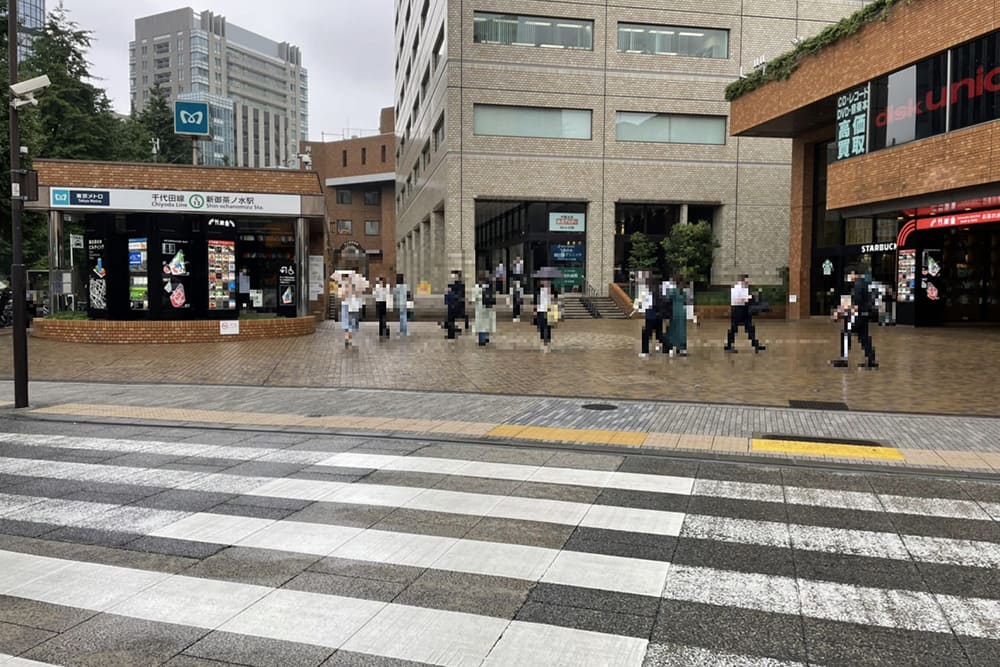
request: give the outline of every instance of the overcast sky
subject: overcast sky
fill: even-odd
[[[209,0],[199,5],[163,0],[62,0],[71,17],[83,29],[92,30],[93,45],[89,57],[97,83],[106,89],[117,111],[129,113],[128,43],[134,37],[134,18],[188,6],[199,12],[206,9],[222,15],[230,22],[279,42],[286,41],[300,47],[309,76],[309,131],[311,140],[321,140],[321,132],[342,134],[346,129],[378,129],[379,109],[393,105],[393,0]],[[46,0],[47,9],[55,8],[59,0]],[[326,141],[342,138],[327,136]]]

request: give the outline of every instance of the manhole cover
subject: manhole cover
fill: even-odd
[[[808,401],[810,400],[788,400],[790,408],[803,409],[848,411],[849,409],[846,403],[840,402]]]
[[[752,439],[759,440],[768,440],[792,442],[799,442],[816,444],[839,445],[848,445],[866,447],[885,447],[882,443],[870,440],[854,439],[843,439],[839,438],[781,434],[755,434]]]
[[[617,406],[609,404],[597,403],[593,404],[583,404],[581,408],[589,410],[606,411],[616,410]]]

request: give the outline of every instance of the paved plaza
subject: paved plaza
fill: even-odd
[[[542,354],[536,330],[527,323],[502,323],[490,346],[480,349],[470,333],[451,343],[432,321],[412,324],[410,338],[378,342],[376,323],[363,323],[358,347],[346,351],[336,322],[323,322],[316,334],[300,338],[185,345],[81,345],[34,339],[29,340],[30,375],[35,380],[59,380],[299,387],[345,387],[475,392],[513,396],[523,395],[684,401],[788,407],[790,399],[844,404],[852,410],[1000,416],[1000,404],[989,390],[1000,376],[1000,337],[996,329],[950,327],[942,329],[874,328],[874,340],[881,368],[874,372],[831,368],[828,363],[839,350],[839,325],[825,319],[794,322],[759,320],[757,333],[769,349],[756,356],[745,337],[736,344],[741,353],[727,356],[722,350],[727,322],[713,319],[689,328],[690,358],[639,357],[640,321],[570,320],[556,325],[551,353]],[[0,335],[0,377],[11,377],[11,337]],[[856,348],[852,362],[862,361],[860,349]]]
[[[0,420],[0,665],[212,667],[222,665],[486,665],[587,667],[681,665],[995,665],[1000,646],[1000,487],[991,482],[672,459],[635,453],[583,452],[565,448],[454,444],[411,439],[157,426],[41,422],[20,414]]]

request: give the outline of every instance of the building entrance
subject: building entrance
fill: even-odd
[[[1000,223],[928,230],[915,234],[911,243],[920,248],[920,276],[934,288],[924,288],[917,293],[926,301],[931,313],[943,323],[1000,323]]]
[[[583,292],[586,287],[586,244],[587,202],[578,202],[476,200],[476,270],[494,275],[497,266],[502,262],[509,277],[513,275],[513,267],[518,256],[523,260],[526,290],[534,290],[534,282],[531,275],[544,266],[554,266],[562,272],[563,278],[554,282],[556,289],[566,292]]]

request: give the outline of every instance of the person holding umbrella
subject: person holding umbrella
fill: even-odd
[[[532,275],[536,280],[536,290],[534,308],[535,317],[542,343],[543,353],[550,350],[552,327],[559,319],[559,311],[556,292],[552,284],[553,279],[562,278],[562,273],[553,267],[543,267]]]

